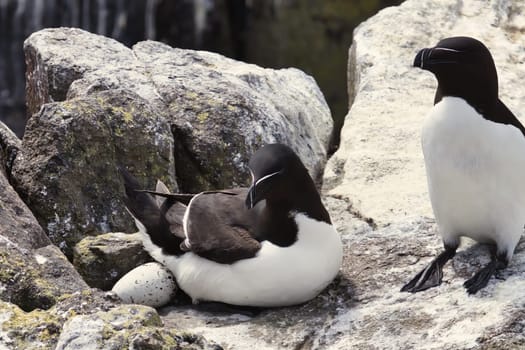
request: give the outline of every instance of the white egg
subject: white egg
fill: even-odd
[[[168,303],[174,295],[177,289],[175,279],[170,271],[160,264],[156,262],[150,262],[135,268],[122,277],[111,290],[120,297],[124,302],[145,305],[153,307],[160,307]]]

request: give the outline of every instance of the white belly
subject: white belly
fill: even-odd
[[[144,245],[153,258],[168,267],[174,274],[178,284],[195,302],[200,300],[224,302],[229,304],[270,307],[298,304],[312,299],[328,285],[338,273],[342,260],[342,245],[339,235],[333,227],[325,223],[310,219],[302,214],[297,214],[296,219],[299,230],[298,240],[291,246],[282,248],[265,241],[256,257],[239,261],[232,264],[219,264],[191,253],[187,253],[178,258],[160,254],[160,249],[153,245],[145,233]]]
[[[512,126],[492,122],[484,119],[462,99],[453,97],[445,97],[433,109],[425,121],[422,134],[422,144],[425,161],[430,197],[436,220],[445,243],[458,242],[459,236],[468,236],[478,241],[497,243],[499,251],[507,251],[510,256],[521,235],[525,217],[525,138],[519,129]]]

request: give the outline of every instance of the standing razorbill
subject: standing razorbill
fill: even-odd
[[[442,266],[454,256],[459,245],[461,236],[467,236],[479,242],[494,244],[491,261],[464,283],[468,293],[473,294],[485,287],[493,275],[507,267],[522,233],[525,222],[525,128],[498,97],[498,83],[496,69],[490,52],[480,41],[467,37],[452,37],[440,41],[436,47],[423,49],[415,57],[414,66],[430,71],[436,76],[438,83],[433,109],[425,119],[422,134],[422,145],[425,162],[430,197],[437,224],[446,249],[422,271],[403,287],[401,291],[416,292],[441,284],[442,278]]]
[[[286,306],[305,302],[313,298],[329,284],[337,274],[342,262],[342,244],[312,180],[300,159],[289,147],[279,144],[269,144],[258,150],[249,162],[253,183],[250,188],[239,188],[228,190],[203,192],[193,196],[141,191],[137,182],[126,171],[122,171],[125,182],[127,208],[131,212],[142,235],[144,247],[154,259],[163,264],[173,273],[180,288],[190,296],[195,303],[199,301],[212,301],[243,306],[268,307]],[[156,194],[167,198],[162,202],[158,203],[151,194]]]

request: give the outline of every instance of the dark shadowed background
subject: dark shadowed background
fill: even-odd
[[[296,67],[313,76],[322,90],[331,109],[337,130],[341,127],[348,108],[346,81],[347,52],[352,40],[352,31],[358,24],[384,7],[399,4],[402,0],[133,0],[0,0],[0,119],[22,137],[26,118],[25,102],[23,42],[31,33],[42,28],[65,26],[82,28],[91,32],[111,37],[129,46],[144,39],[161,41],[175,47],[214,51],[235,59],[271,68]],[[338,145],[338,130],[333,144]]]

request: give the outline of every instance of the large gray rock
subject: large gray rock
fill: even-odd
[[[522,15],[525,11],[525,3],[517,0],[502,1],[408,0],[400,6],[386,9],[359,26],[355,32],[349,60],[349,87],[352,104],[343,129],[341,146],[329,162],[324,177],[324,192],[334,201],[330,207],[331,214],[340,213],[347,207],[353,218],[345,221],[335,220],[348,243],[347,274],[354,287],[352,307],[340,312],[334,330],[346,329],[346,336],[332,346],[336,349],[354,348],[359,349],[493,349],[524,348],[525,340],[521,334],[523,325],[523,296],[521,292],[525,286],[525,242],[518,245],[512,262],[499,279],[493,279],[485,289],[473,296],[468,296],[462,284],[490,259],[488,248],[467,240],[456,256],[444,269],[444,280],[441,286],[417,294],[401,293],[399,289],[436,256],[442,249],[428,198],[420,140],[420,129],[426,113],[432,108],[436,82],[432,74],[411,67],[415,55],[420,48],[432,46],[441,38],[456,35],[473,36],[483,41],[493,54],[500,78],[500,97],[520,119],[524,122],[525,94],[522,82],[525,78],[525,24]]]
[[[9,158],[9,153],[18,150],[18,143],[8,130],[0,126],[0,188],[0,260],[0,300],[12,302],[25,310],[32,310],[36,308],[46,309],[52,306],[63,295],[82,290],[88,287],[57,247],[53,246],[31,212],[11,186],[6,177],[6,164],[4,160]]]
[[[139,234],[108,233],[96,236],[90,236],[83,239],[74,247],[73,262],[75,267],[89,286],[99,288],[103,290],[110,290],[117,281],[128,272],[138,266],[153,260],[143,248],[141,239]]]
[[[9,182],[8,177],[11,171],[11,165],[13,160],[19,151],[20,145],[20,141],[4,124],[0,123],[0,190],[0,223],[0,236],[1,236],[11,241],[19,247],[25,249],[30,249],[42,247],[51,243],[27,206],[20,198]]]
[[[57,247],[50,245],[33,250],[26,249],[17,245],[4,236],[0,235],[0,299],[18,305],[22,310],[29,311],[36,309],[47,309],[52,306],[64,295],[87,289],[87,285],[69,262]]]
[[[61,299],[58,303],[48,310],[35,310],[27,313],[12,304],[0,301],[0,349],[80,349],[120,349],[124,347],[132,349],[164,349],[168,348],[187,349],[220,349],[220,347],[195,334],[164,327],[156,311],[149,307],[134,305],[121,305],[117,297],[112,294],[93,289],[78,293],[74,293]]]
[[[314,178],[318,178],[322,172],[333,125],[329,110],[322,94],[312,78],[297,69],[272,70],[232,60],[210,52],[175,49],[157,42],[148,41],[136,44],[132,50],[144,65],[157,91],[166,105],[175,138],[175,152],[178,182],[188,192],[200,191],[207,188],[221,188],[249,184],[250,178],[246,165],[250,156],[263,144],[278,142],[290,145],[299,155]]]
[[[62,350],[105,349],[109,350],[126,348],[133,349],[144,349],[161,350],[166,348],[196,350],[203,349],[218,350],[223,348],[207,341],[203,337],[163,327],[163,324],[155,309],[146,306],[136,305],[122,305],[105,312],[99,312],[87,315],[79,315],[68,320],[64,325],[55,350]]]
[[[29,112],[35,114],[44,103],[87,96],[102,90],[127,89],[136,93],[156,108],[173,125],[175,136],[175,159],[181,159],[176,171],[181,187],[186,191],[196,191],[211,187],[224,187],[248,183],[249,177],[245,164],[253,151],[264,143],[280,141],[288,144],[299,153],[314,177],[319,177],[325,162],[326,150],[331,136],[332,122],[329,109],[319,89],[312,78],[295,69],[271,70],[235,61],[213,53],[175,49],[160,43],[150,41],[137,43],[131,51],[118,42],[77,29],[45,29],[33,34],[25,42],[26,59],[28,63],[27,81]]]
[[[9,179],[11,173],[11,169],[19,149],[21,148],[21,141],[4,123],[0,122],[0,168],[3,168],[8,179]]]
[[[89,96],[72,99],[65,102],[48,103],[29,120],[23,140],[23,147],[17,154],[12,171],[12,177],[18,192],[26,201],[54,244],[58,246],[70,257],[75,244],[87,235],[93,235],[113,231],[132,231],[134,227],[133,221],[127,212],[122,201],[124,191],[118,167],[126,167],[149,188],[154,187],[158,177],[174,188],[172,138],[169,125],[159,117],[159,112],[141,97],[127,90],[106,90]]]

